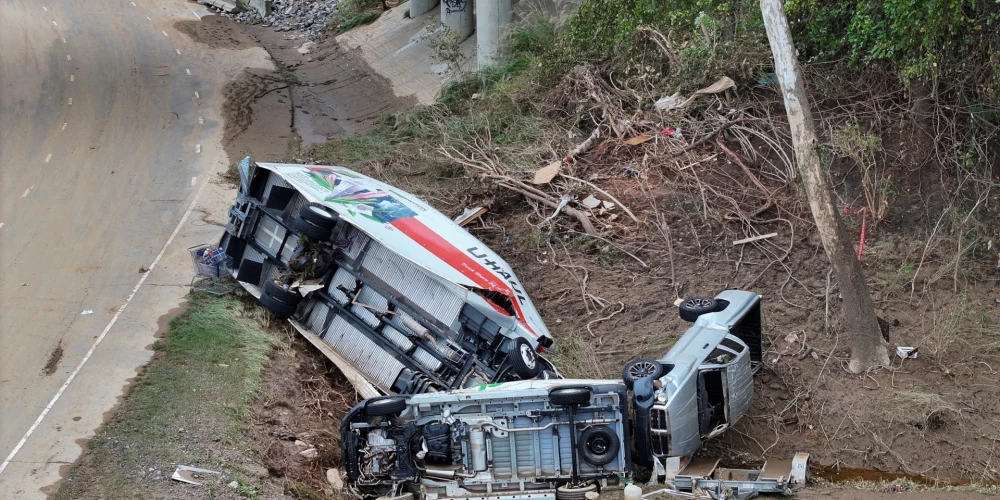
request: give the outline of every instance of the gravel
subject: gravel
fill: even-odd
[[[300,31],[305,33],[311,41],[320,37],[326,30],[328,19],[336,13],[336,6],[339,0],[271,0],[272,7],[270,16],[262,19],[256,11],[251,10],[235,14],[220,13],[241,23],[259,24],[265,27],[271,27],[277,32]]]

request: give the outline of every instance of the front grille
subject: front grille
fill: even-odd
[[[652,453],[656,456],[667,456],[669,453],[670,429],[670,423],[666,407],[660,406],[653,406],[650,410],[650,444]]]

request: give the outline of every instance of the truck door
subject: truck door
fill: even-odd
[[[735,358],[726,365],[726,376],[728,392],[728,411],[730,423],[734,423],[746,413],[752,403],[753,393],[753,370],[751,364],[751,350],[738,339],[732,336],[727,336],[719,345],[734,352]]]

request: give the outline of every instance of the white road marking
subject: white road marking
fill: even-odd
[[[61,131],[66,129],[65,128],[67,127],[67,123],[63,123],[60,129]]]
[[[52,155],[50,152],[46,157],[45,159],[45,163],[49,163],[51,159]]]
[[[135,2],[130,2],[133,7],[137,7],[136,6]]]
[[[200,95],[199,92],[195,91],[194,94],[194,95],[196,99],[200,99]]]
[[[70,80],[71,82],[75,81],[75,77],[74,75],[70,75]]]
[[[197,12],[192,9],[192,12],[200,21],[201,17]]]
[[[191,185],[194,186],[197,184],[197,178],[195,175],[191,180]]]
[[[169,37],[169,34],[168,36],[167,32],[161,30],[161,32],[165,37]]]
[[[54,20],[53,19],[52,23],[54,26],[58,26],[57,22]]]
[[[191,71],[189,71],[191,70],[186,68],[185,70],[187,75],[190,76],[192,75]]]
[[[181,228],[186,222],[208,183],[202,184],[192,202],[183,215],[159,253],[142,276],[122,306],[118,310],[109,323],[95,341],[79,364],[70,375],[15,447],[0,465],[0,475],[3,472],[63,394],[90,358],[129,304],[139,289],[147,279],[179,232]]]
[[[27,188],[25,192],[23,193],[22,198],[25,198],[30,192],[34,187],[34,185],[30,186],[32,187]]]
[[[201,146],[202,145],[198,144],[196,146],[196,153],[201,153]]]
[[[199,116],[198,119],[198,123],[200,124],[204,124],[204,118],[201,116]]]
[[[66,57],[68,61],[71,61],[72,60],[71,56],[67,54]]]
[[[179,56],[181,53],[182,52],[178,49],[175,49],[176,52]]]
[[[73,98],[68,98],[68,105],[72,105],[73,103]]]
[[[147,20],[151,21],[151,19],[148,15],[146,16],[145,16]]]

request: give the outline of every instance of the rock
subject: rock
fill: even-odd
[[[238,489],[239,485],[239,483],[238,482],[234,480],[235,481],[229,482],[227,486],[233,489]]]
[[[328,469],[326,472],[326,477],[329,484],[333,487],[335,491],[339,491],[343,490],[344,486],[339,470],[334,468],[335,469]]]
[[[590,491],[585,494],[585,496],[586,500],[595,500],[599,498],[599,493],[595,491]]]
[[[303,447],[307,447],[309,446],[306,442],[296,439],[293,443],[297,446]]]
[[[782,388],[780,384],[774,383],[772,383],[768,385],[768,388],[772,390],[781,390]]]
[[[298,453],[300,455],[308,459],[313,459],[318,457],[318,451],[314,448],[309,448]]]

